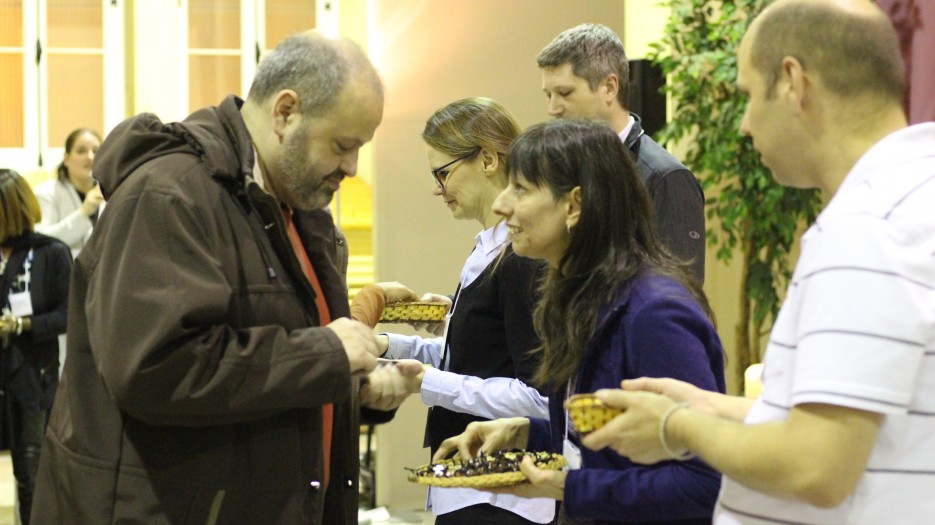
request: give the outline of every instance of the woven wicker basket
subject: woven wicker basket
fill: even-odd
[[[380,322],[434,322],[444,320],[447,310],[447,305],[443,303],[433,302],[398,302],[387,305],[381,315]]]
[[[621,410],[608,407],[592,394],[577,394],[569,397],[565,402],[565,406],[574,427],[579,434],[585,434],[600,428],[622,412]]]
[[[435,475],[436,469],[444,471],[458,470],[464,463],[460,458],[454,458],[423,466],[413,471],[409,476],[409,481],[424,485],[443,487],[458,487],[479,489],[514,486],[527,481],[526,476],[520,471],[467,475]],[[536,466],[541,469],[558,470],[566,465],[565,459],[562,455],[553,453],[527,453],[520,451],[516,455],[535,455],[536,459]]]

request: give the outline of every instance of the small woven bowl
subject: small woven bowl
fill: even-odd
[[[566,400],[564,405],[568,413],[574,427],[579,434],[585,434],[594,431],[606,424],[623,411],[618,409],[607,407],[593,394],[585,393],[587,394],[576,394],[571,396]]]
[[[445,303],[431,302],[399,302],[386,305],[380,317],[380,322],[435,322],[444,320],[448,308]]]

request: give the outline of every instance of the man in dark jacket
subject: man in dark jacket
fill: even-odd
[[[605,122],[613,128],[633,155],[641,177],[647,186],[654,206],[657,228],[663,244],[677,257],[690,263],[690,272],[702,283],[704,279],[705,244],[704,198],[701,186],[692,173],[677,159],[642,131],[639,116],[628,111],[629,87],[629,66],[622,42],[616,34],[604,25],[583,24],[562,32],[538,54],[537,61],[543,76],[542,88],[548,100],[548,113],[555,118],[582,118]]]
[[[378,350],[369,327],[349,319],[346,289],[335,262],[337,234],[324,208],[344,178],[356,174],[358,149],[370,140],[383,115],[382,83],[362,51],[351,43],[305,32],[286,39],[262,61],[246,102],[231,95],[218,106],[199,110],[182,122],[167,124],[147,113],[121,123],[102,144],[93,170],[110,205],[75,264],[70,297],[68,335],[69,356],[46,436],[33,511],[34,524],[140,523],[333,524],[356,523],[358,460],[358,376],[374,369]]]

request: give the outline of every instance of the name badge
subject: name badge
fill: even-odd
[[[9,294],[9,300],[12,314],[17,317],[27,317],[33,315],[33,309],[29,291],[24,292]]]
[[[576,470],[581,468],[582,459],[580,449],[572,442],[567,437],[563,441],[563,455],[567,461],[568,470]]]

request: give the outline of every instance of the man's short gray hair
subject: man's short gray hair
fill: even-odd
[[[582,24],[561,33],[536,56],[539,68],[557,67],[570,62],[574,74],[586,80],[593,92],[600,82],[610,74],[614,74],[618,77],[619,87],[617,98],[623,108],[628,108],[629,90],[629,66],[623,45],[619,37],[606,26],[598,24]]]
[[[374,67],[360,47],[347,39],[330,39],[316,33],[304,32],[294,34],[286,38],[261,60],[247,98],[261,103],[283,89],[291,89],[297,92],[301,105],[300,110],[304,115],[314,116],[325,112],[334,101],[350,79],[361,79],[369,82],[376,93],[383,98],[383,85]]]

